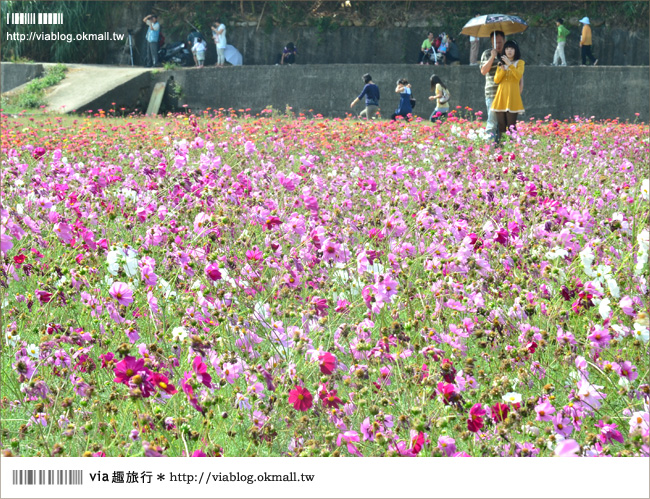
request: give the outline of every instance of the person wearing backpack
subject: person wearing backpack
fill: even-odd
[[[446,86],[438,76],[434,74],[430,79],[431,91],[434,95],[430,95],[429,100],[436,101],[436,107],[431,115],[430,120],[431,122],[435,122],[442,118],[446,118],[449,112],[449,105],[450,93]]]

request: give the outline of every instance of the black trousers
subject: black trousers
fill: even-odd
[[[584,66],[586,63],[586,59],[589,58],[592,65],[596,60],[592,53],[592,49],[591,45],[584,45],[581,47],[581,51],[582,63]]]

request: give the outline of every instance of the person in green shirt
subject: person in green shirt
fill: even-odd
[[[565,53],[566,36],[571,32],[563,25],[564,21],[561,17],[556,20],[556,24],[558,29],[557,43],[557,47],[554,56],[552,65],[557,66],[560,61],[562,66],[567,66],[566,62]]]
[[[433,63],[437,65],[438,64],[435,52],[434,41],[434,36],[433,32],[429,32],[427,39],[424,40],[421,46],[418,63],[422,65],[423,64]]]

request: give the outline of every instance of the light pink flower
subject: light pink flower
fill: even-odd
[[[113,298],[117,300],[119,304],[127,306],[133,302],[133,292],[126,283],[120,282],[114,282],[111,286],[109,293]]]

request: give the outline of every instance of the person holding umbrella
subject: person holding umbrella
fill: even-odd
[[[498,129],[497,119],[492,109],[492,104],[496,95],[498,87],[494,80],[497,68],[497,64],[500,59],[505,41],[505,34],[501,31],[494,31],[491,36],[493,43],[493,47],[484,51],[481,57],[480,70],[481,74],[485,77],[485,99],[488,117],[486,127],[486,131],[489,136],[493,138],[497,137]]]
[[[496,118],[491,111],[493,101],[497,91],[497,86],[494,82],[494,77],[496,73],[496,65],[500,60],[505,40],[505,35],[524,32],[529,26],[522,18],[514,15],[492,14],[473,17],[461,30],[461,34],[477,37],[489,37],[492,47],[482,53],[480,68],[481,74],[486,77],[485,94],[488,117],[486,128],[487,133],[492,137],[496,136],[497,127]]]
[[[495,75],[494,80],[498,87],[495,97],[492,103],[492,110],[496,116],[498,125],[498,131],[495,142],[498,143],[501,135],[511,128],[516,129],[517,114],[525,112],[520,93],[520,82],[523,76],[525,68],[525,62],[521,59],[521,55],[519,47],[513,40],[508,40],[503,46],[504,53],[500,57]]]

